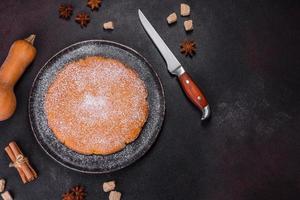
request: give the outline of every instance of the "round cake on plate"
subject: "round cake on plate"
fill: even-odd
[[[57,75],[46,93],[44,106],[49,126],[59,141],[69,148],[79,153],[86,154],[98,154],[105,155],[114,153],[122,149],[137,138],[148,117],[148,112],[147,91],[144,83],[135,71],[118,60],[96,56],[91,56],[77,61],[66,64],[62,70]]]

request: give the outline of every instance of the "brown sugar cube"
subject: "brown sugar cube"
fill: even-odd
[[[116,191],[111,191],[109,195],[109,200],[120,200],[121,198],[121,193]]]
[[[108,182],[104,182],[103,185],[103,191],[105,192],[109,192],[115,189],[116,186],[115,181],[110,181]]]
[[[167,17],[167,20],[168,24],[171,24],[176,22],[177,20],[177,16],[175,12],[171,14]]]
[[[1,194],[2,199],[5,200],[13,200],[13,199],[9,192],[7,191],[5,191],[5,192]]]
[[[2,193],[4,191],[5,187],[5,180],[4,179],[0,179],[0,193]]]
[[[189,16],[190,14],[190,6],[188,4],[182,3],[180,7],[180,10],[181,16]]]
[[[106,30],[113,30],[114,28],[114,23],[111,21],[109,21],[103,24],[103,28]]]
[[[185,31],[188,31],[186,32],[191,31],[193,30],[193,21],[191,20],[186,20],[188,21],[184,21],[184,25]]]

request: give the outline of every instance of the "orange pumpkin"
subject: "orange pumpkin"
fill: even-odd
[[[29,37],[23,40],[18,40],[13,43],[5,60],[0,69],[0,121],[6,120],[12,116],[15,111],[16,107],[16,98],[13,90],[16,83],[21,77],[25,70],[34,59],[36,55],[36,49],[33,45],[35,39],[35,35],[30,35]]]

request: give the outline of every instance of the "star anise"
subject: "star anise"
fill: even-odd
[[[102,0],[88,0],[87,2],[87,6],[91,8],[92,12],[94,10],[96,10],[101,6]]]
[[[80,23],[81,28],[86,27],[89,22],[90,22],[90,18],[88,14],[84,12],[80,12],[82,13],[78,13],[75,19],[75,20],[79,25]]]
[[[75,196],[74,200],[84,200],[86,195],[85,188],[82,186],[76,186],[71,189],[71,190],[74,194],[74,198]]]
[[[73,12],[73,6],[70,4],[61,4],[59,7],[58,11],[59,13],[59,17],[67,20],[68,18],[69,20]]]
[[[63,194],[62,199],[63,200],[75,200],[75,196],[73,192],[69,191],[69,192]]]
[[[190,40],[185,40],[187,41],[182,42],[180,46],[180,52],[186,56],[188,56],[192,57],[196,52],[196,44],[195,42]]]

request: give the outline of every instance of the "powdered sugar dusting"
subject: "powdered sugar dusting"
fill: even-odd
[[[106,96],[102,95],[96,96],[91,95],[93,94],[88,93],[87,92],[76,106],[74,106],[74,110],[75,110],[78,116],[76,117],[80,118],[82,117],[82,113],[87,113],[89,119],[83,119],[87,122],[94,122],[103,119],[107,119],[108,117],[109,111],[108,113],[109,102]]]
[[[148,104],[146,100],[147,94],[144,83],[133,70],[125,66],[120,62],[115,60],[98,57],[89,57],[69,64],[58,74],[56,79],[50,87],[46,96],[46,102],[45,106],[49,125],[58,138],[70,148],[80,152],[88,154],[93,153],[107,154],[112,153],[124,148],[125,144],[133,141],[138,135],[147,118],[148,112]]]
[[[94,96],[90,94],[85,94],[82,101],[79,106],[79,109],[93,110],[98,109],[98,110],[105,109],[105,106],[107,102],[107,100],[105,96]]]

